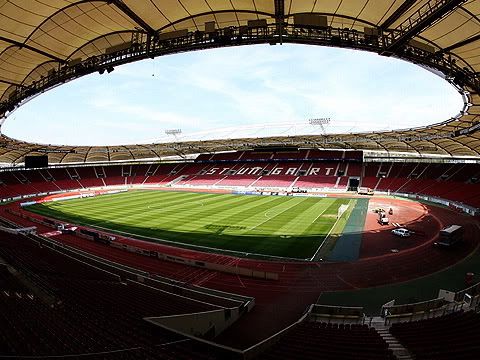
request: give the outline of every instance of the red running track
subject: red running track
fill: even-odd
[[[370,199],[363,233],[360,254],[360,258],[366,258],[384,255],[390,253],[394,250],[402,251],[420,246],[424,244],[433,242],[436,238],[440,229],[444,225],[431,211],[428,207],[421,203],[410,200],[378,197],[374,197]],[[388,212],[391,208],[394,214],[387,214],[389,221],[389,225],[381,225],[378,221],[378,214],[372,211],[378,208],[383,208]],[[413,232],[412,237],[404,238],[394,235],[391,231],[398,226],[407,228]]]

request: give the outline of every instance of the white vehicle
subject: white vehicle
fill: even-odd
[[[387,225],[389,224],[389,220],[388,217],[384,216],[383,218],[382,216],[379,220],[379,223],[382,225]]]
[[[411,236],[411,232],[407,229],[403,228],[395,228],[397,229],[393,229],[392,232],[393,234],[402,237],[409,237]]]
[[[378,214],[378,222],[382,225],[387,225],[389,224],[389,220],[382,208],[382,211],[379,211]]]

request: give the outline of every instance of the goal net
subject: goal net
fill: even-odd
[[[345,212],[348,208],[348,204],[343,204],[339,206],[338,210],[337,219],[339,219]]]

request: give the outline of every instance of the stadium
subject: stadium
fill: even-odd
[[[427,125],[391,130],[325,133],[328,118],[310,119],[317,132],[291,135],[241,136],[218,135],[207,139],[183,137],[180,129],[165,130],[168,140],[141,144],[92,146],[43,144],[0,134],[0,359],[475,359],[480,351],[480,2],[473,0],[229,0],[158,0],[0,0],[0,123],[16,121],[15,114],[30,103],[96,72],[107,78],[112,71],[142,60],[213,49],[263,45],[274,47],[296,45],[348,49],[406,61],[440,77],[463,99],[458,114]]]

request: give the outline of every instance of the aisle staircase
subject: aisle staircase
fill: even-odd
[[[385,324],[383,318],[379,317],[372,320],[371,326],[374,327],[379,334],[388,345],[390,350],[391,350],[398,360],[414,360],[415,358],[398,340],[398,339],[391,334],[389,330],[390,326]]]
[[[182,175],[178,177],[173,180],[167,184],[166,185],[167,187],[171,187],[175,185],[181,181],[189,177],[187,176],[189,175]]]

